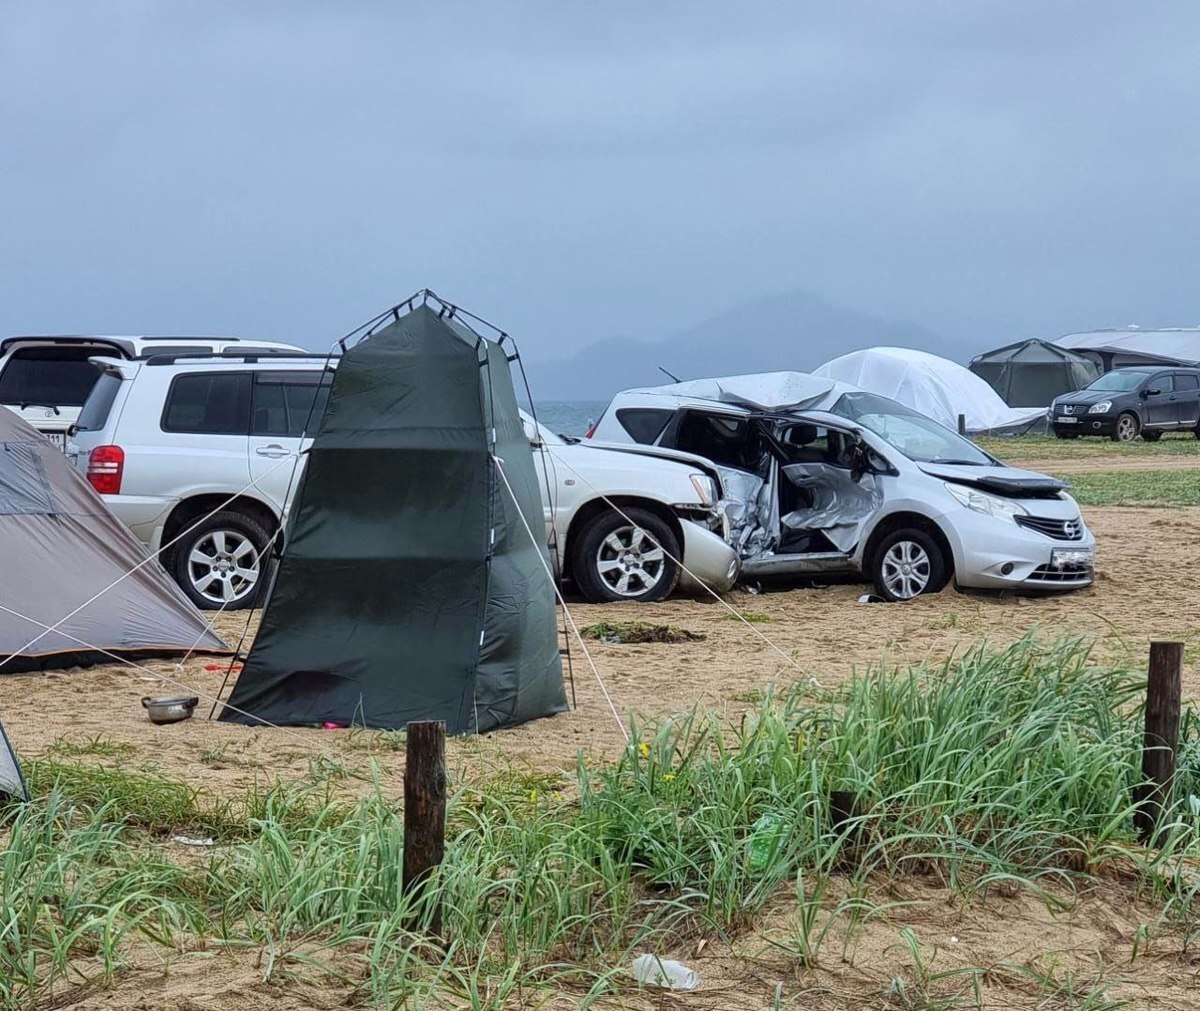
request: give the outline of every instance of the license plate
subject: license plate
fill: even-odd
[[[1070,424],[1078,423],[1079,419],[1073,416],[1060,416],[1055,419],[1055,423]]]
[[[1051,564],[1057,568],[1062,568],[1068,565],[1078,565],[1093,566],[1095,559],[1095,553],[1093,548],[1069,548],[1065,549],[1056,549],[1052,550]]]
[[[43,433],[47,439],[53,443],[60,450],[65,451],[66,447],[66,433],[60,432]]]

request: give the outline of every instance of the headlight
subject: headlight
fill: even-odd
[[[945,487],[950,494],[964,506],[971,510],[998,518],[1011,520],[1017,515],[1028,515],[1028,510],[1013,500],[987,494],[958,484],[946,483]]]
[[[702,503],[706,505],[711,505],[715,503],[718,497],[715,482],[709,476],[702,474],[690,474],[691,482]]]
[[[1112,401],[1103,401],[1090,406],[1088,413],[1091,414],[1101,414],[1108,413],[1112,407]]]

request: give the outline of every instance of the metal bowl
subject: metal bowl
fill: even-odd
[[[157,724],[164,724],[178,722],[190,718],[199,701],[198,697],[175,696],[157,698],[143,697],[141,701],[143,706],[147,711],[150,722]]]

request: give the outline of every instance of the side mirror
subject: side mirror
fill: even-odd
[[[1162,391],[1158,388],[1149,388],[1142,391],[1143,398],[1144,397],[1156,396],[1161,395]]]

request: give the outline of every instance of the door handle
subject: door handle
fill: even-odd
[[[255,452],[257,455],[270,458],[282,458],[291,455],[290,452],[280,445],[273,444],[263,447],[257,448]]]

